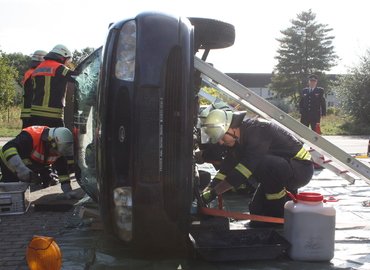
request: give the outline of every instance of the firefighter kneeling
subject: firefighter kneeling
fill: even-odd
[[[46,126],[32,126],[22,130],[14,139],[6,143],[0,150],[0,163],[2,175],[1,181],[6,182],[15,182],[17,181],[42,183],[44,187],[55,184],[57,178],[61,184],[61,188],[68,199],[76,196],[71,187],[70,180],[70,175],[73,165],[73,137],[71,131],[64,127],[50,128]],[[55,170],[58,174],[54,174]]]
[[[310,153],[303,148],[303,143],[279,126],[263,119],[250,119],[244,120],[246,113],[221,110],[216,109],[210,112],[202,125],[202,131],[209,136],[209,141],[213,144],[217,143],[227,146],[229,150],[218,172],[207,188],[202,192],[203,202],[208,203],[214,200],[216,196],[249,181],[255,181],[259,184],[250,203],[249,208],[251,214],[278,217],[284,217],[284,205],[288,199],[286,191],[297,193],[298,189],[309,183],[313,174],[313,166]],[[268,225],[261,222],[251,221],[250,225],[255,227]]]

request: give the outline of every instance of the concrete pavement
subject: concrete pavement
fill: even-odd
[[[53,236],[60,247],[63,254],[63,262],[62,269],[68,270],[79,269],[175,269],[220,269],[233,270],[238,269],[275,270],[282,269],[324,270],[343,269],[370,270],[370,186],[358,179],[354,186],[325,169],[316,172],[312,181],[300,191],[312,191],[322,193],[325,197],[334,196],[339,200],[334,206],[336,210],[335,251],[334,257],[329,263],[303,262],[292,261],[286,258],[277,260],[215,263],[205,261],[185,254],[177,258],[167,257],[164,253],[162,258],[151,259],[132,253],[130,249],[121,242],[104,233],[98,216],[92,215],[97,208],[96,204],[85,198],[68,211],[63,212],[47,211],[37,211],[32,205],[26,214],[12,216],[0,216],[0,270],[28,269],[25,259],[27,245],[34,235]],[[31,192],[30,196],[32,203],[43,197],[52,195],[58,197],[61,193],[59,185]],[[237,227],[243,227],[245,221],[233,221],[233,225]],[[78,185],[74,180],[73,189],[79,189]],[[225,205],[230,210],[237,210],[232,206]],[[84,215],[80,215],[85,209],[89,209]]]

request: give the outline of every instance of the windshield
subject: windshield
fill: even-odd
[[[79,74],[76,78],[75,106],[74,117],[74,126],[77,133],[77,143],[76,156],[77,162],[76,177],[80,185],[92,199],[97,200],[97,185],[95,159],[95,140],[96,100],[96,95],[101,64],[101,56],[102,48],[99,48],[86,58],[77,68]]]

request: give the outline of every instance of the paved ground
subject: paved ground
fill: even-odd
[[[105,234],[97,217],[93,215],[79,215],[86,209],[94,210],[97,206],[86,198],[75,204],[73,208],[66,212],[44,211],[37,211],[32,205],[24,215],[0,216],[0,270],[28,269],[25,259],[25,252],[28,244],[34,235],[53,236],[63,252],[63,264],[62,269],[68,270],[79,269],[175,269],[224,269],[228,270],[245,269],[267,270],[290,269],[320,269],[343,269],[370,270],[370,208],[369,204],[370,196],[370,187],[361,180],[357,180],[354,185],[349,185],[347,181],[341,179],[327,170],[316,171],[314,178],[304,190],[319,192],[326,196],[335,196],[339,201],[334,203],[337,213],[337,217],[335,236],[335,255],[331,263],[309,263],[292,261],[286,258],[276,260],[260,261],[250,261],[227,263],[212,263],[186,254],[174,258],[164,255],[159,259],[149,259],[138,254],[133,254],[130,249],[118,241]],[[29,199],[33,202],[46,196],[57,198],[62,195],[59,185],[45,189],[31,192]],[[245,222],[240,221],[232,224],[242,227]],[[79,189],[78,184],[73,182],[74,189]],[[225,205],[230,210],[234,209],[232,205]]]

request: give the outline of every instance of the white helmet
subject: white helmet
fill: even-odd
[[[217,109],[210,111],[207,117],[204,121],[202,125],[202,131],[204,131],[209,137],[209,141],[214,144],[218,142],[225,134],[229,128],[231,124],[233,116],[233,112],[229,110],[226,110]]]
[[[55,145],[51,145],[63,156],[73,156],[73,136],[71,132],[68,128],[62,127],[58,127],[56,128],[50,128],[49,131],[49,138],[52,142]]]
[[[68,48],[65,46],[61,44],[59,44],[55,46],[50,52],[52,52],[60,55],[66,58],[68,58],[72,57],[72,55]]]
[[[37,50],[32,54],[31,59],[32,61],[36,61],[40,62],[44,61],[44,56],[48,53],[45,51],[41,50]]]

